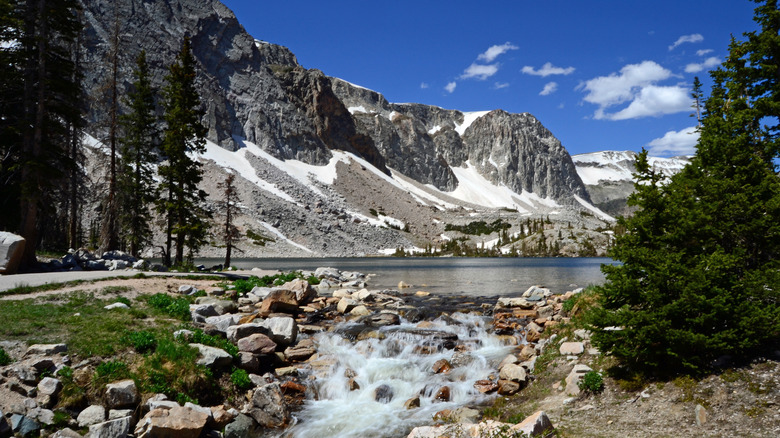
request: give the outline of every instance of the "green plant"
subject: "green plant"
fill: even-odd
[[[238,357],[238,350],[237,346],[226,339],[221,337],[205,334],[201,329],[196,329],[188,339],[187,342],[192,343],[196,343],[219,348],[225,351],[233,357]]]
[[[126,333],[123,339],[126,343],[130,345],[139,353],[146,353],[154,350],[157,344],[156,336],[151,331],[145,330],[141,330],[139,331],[132,331]]]
[[[246,389],[252,386],[253,384],[246,370],[240,369],[235,369],[230,376],[231,383],[239,390]]]
[[[12,361],[12,359],[2,347],[0,347],[0,366],[4,366],[10,364]]]
[[[147,302],[149,306],[173,317],[186,321],[191,319],[190,309],[189,311],[190,300],[184,297],[174,298],[167,294],[163,293],[157,293],[147,298]]]
[[[196,403],[200,400],[207,402],[212,401],[216,402],[220,395],[221,391],[209,369],[197,363],[199,351],[185,343],[176,341],[169,337],[159,338],[155,352],[145,357],[138,368],[139,384],[144,392],[161,393],[181,403],[188,401]]]
[[[578,387],[584,392],[592,394],[596,394],[602,392],[604,388],[604,382],[602,376],[599,372],[593,371],[588,371],[582,378],[578,383]]]
[[[127,364],[118,360],[111,360],[100,363],[96,368],[93,378],[94,383],[99,386],[115,381],[125,379],[131,377],[130,370]]]

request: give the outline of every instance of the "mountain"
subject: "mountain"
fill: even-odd
[[[608,244],[612,218],[591,204],[591,196],[566,149],[531,113],[511,114],[501,110],[467,113],[419,104],[390,104],[381,94],[300,66],[289,49],[250,37],[229,9],[216,0],[163,1],[109,0],[82,0],[86,25],[86,87],[95,90],[88,133],[96,139],[105,138],[99,92],[108,83],[110,42],[119,16],[119,64],[122,90],[128,88],[136,55],[145,48],[155,84],[162,86],[168,64],[173,60],[185,35],[190,37],[198,68],[197,84],[206,112],[209,145],[201,158],[206,174],[204,189],[210,194],[211,209],[219,221],[219,184],[228,172],[236,173],[242,205],[238,228],[249,236],[242,245],[246,256],[323,256],[368,255],[394,249],[445,245],[455,242],[502,247],[503,252],[525,248],[525,253],[576,255],[584,252],[602,254]],[[462,231],[471,223],[499,224],[482,235]],[[99,147],[93,150],[93,165],[98,165],[104,152]],[[219,255],[218,241],[205,254]]]
[[[637,171],[634,165],[637,153],[632,151],[603,151],[598,152],[574,155],[572,158],[576,166],[577,172],[590,194],[594,205],[605,212],[613,216],[626,215],[631,212],[626,203],[628,197],[633,191],[633,174]],[[689,157],[682,156],[670,158],[649,157],[649,162],[655,170],[668,177],[677,173],[689,163]]]

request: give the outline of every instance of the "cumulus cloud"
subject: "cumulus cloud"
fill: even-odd
[[[457,83],[453,81],[454,82],[450,82],[444,87],[445,89],[448,93],[452,93],[454,92],[457,85]]]
[[[510,50],[516,50],[520,48],[508,42],[501,45],[494,45],[489,48],[483,53],[479,55],[477,59],[484,62],[489,63],[495,60],[499,56],[505,53]]]
[[[694,126],[677,131],[669,131],[663,137],[655,139],[647,144],[648,148],[649,154],[655,156],[669,156],[690,155],[695,153],[695,147],[698,141],[700,135]]]
[[[509,83],[495,82],[494,87],[496,90],[501,89],[509,87],[510,85]]]
[[[480,64],[472,63],[464,72],[461,76],[461,79],[465,79],[476,78],[480,80],[484,80],[494,75],[498,72],[498,68],[499,64],[482,65]]]
[[[686,89],[679,86],[657,86],[657,82],[670,78],[673,73],[652,61],[643,61],[642,63],[626,65],[617,73],[594,78],[580,84],[577,88],[586,91],[585,101],[599,106],[594,115],[595,119],[620,120],[675,113],[689,109],[691,103]],[[618,112],[611,114],[606,112],[607,108],[626,103],[631,102],[629,106]]]
[[[717,57],[708,57],[704,62],[700,63],[693,63],[686,65],[685,70],[686,73],[695,73],[700,72],[704,70],[709,70],[721,64],[721,60]]]
[[[711,49],[701,49],[696,52],[697,56],[704,56],[714,51]]]
[[[423,89],[427,89],[429,88],[429,84],[425,82],[423,82],[420,84],[420,88]]]
[[[521,71],[526,74],[539,76],[544,77],[551,75],[568,75],[574,72],[575,68],[570,66],[565,68],[553,66],[551,62],[546,62],[541,68],[537,70],[530,66],[524,66]]]
[[[539,94],[540,95],[545,96],[553,93],[557,91],[558,85],[556,82],[550,82],[546,84],[545,85],[543,89]]]
[[[673,50],[680,45],[686,43],[697,43],[703,41],[704,37],[700,34],[693,34],[689,35],[680,36],[676,42],[668,47],[669,51]]]
[[[677,113],[689,110],[691,105],[691,99],[686,88],[678,86],[659,86],[651,85],[641,89],[639,93],[630,104],[629,106],[615,113],[605,117],[611,120],[623,120]]]

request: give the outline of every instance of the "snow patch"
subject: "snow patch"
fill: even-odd
[[[486,114],[487,114],[491,111],[479,111],[477,112],[467,112],[463,113],[464,117],[464,122],[460,125],[456,125],[455,131],[461,136],[465,133],[466,129],[474,123],[478,119]]]
[[[349,107],[348,110],[351,113],[349,114],[362,113],[368,113],[368,112],[364,106],[360,105],[361,106],[357,106]]]
[[[442,126],[438,125],[436,125],[428,131],[428,135],[434,135],[442,129]]]
[[[272,225],[268,223],[263,221],[259,221],[261,225],[278,238],[284,241],[293,246],[310,253],[314,253],[315,252],[293,241],[288,238],[276,228],[272,226]]]
[[[573,195],[576,201],[577,201],[584,207],[592,212],[601,219],[610,222],[616,222],[616,219],[609,215],[605,213],[596,207],[576,195]]]

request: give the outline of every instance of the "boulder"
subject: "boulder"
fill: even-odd
[[[388,403],[392,400],[394,396],[394,392],[392,388],[388,385],[382,384],[375,389],[374,394],[374,398],[377,402],[382,403]]]
[[[555,429],[549,418],[544,411],[538,411],[533,414],[521,422],[511,427],[510,430],[516,433],[523,433],[529,437],[545,437],[552,433]]]
[[[76,419],[78,423],[79,428],[83,428],[106,421],[106,412],[105,408],[101,405],[92,405],[80,412]]]
[[[565,355],[578,355],[584,353],[584,344],[581,342],[564,342],[560,345],[559,350],[560,354]]]
[[[384,311],[379,313],[373,314],[359,319],[358,322],[363,323],[369,325],[373,327],[381,327],[393,325],[400,325],[400,317],[398,314],[389,312],[388,311]]]
[[[237,325],[240,318],[240,316],[232,314],[223,314],[223,315],[208,317],[205,319],[205,323],[214,326],[216,330],[222,333],[226,334],[229,327],[232,326]]]
[[[304,339],[294,346],[288,347],[284,352],[285,359],[292,362],[297,362],[304,361],[308,359],[317,352],[314,343],[311,339]]]
[[[82,438],[82,435],[75,431],[71,429],[66,427],[55,432],[48,438]],[[2,430],[0,430],[0,436],[2,436]]]
[[[197,438],[199,437],[209,418],[208,414],[193,409],[182,407],[178,405],[169,409],[161,408],[157,408],[152,410],[139,421],[135,429],[135,436],[140,437],[165,437],[188,438]]]
[[[60,380],[52,377],[44,377],[37,386],[38,395],[56,396],[62,388],[62,384]]]
[[[250,435],[250,433],[253,427],[253,422],[251,417],[240,413],[232,422],[225,426],[224,434],[224,438],[244,438]]]
[[[229,326],[226,332],[227,339],[233,343],[237,343],[239,339],[258,333],[270,335],[270,330],[259,323],[249,323]]]
[[[361,317],[371,315],[371,311],[364,305],[358,305],[356,306],[349,311],[350,315]]]
[[[273,289],[263,300],[260,306],[260,314],[267,315],[273,313],[282,313],[297,314],[299,310],[296,295],[294,291],[283,289]]]
[[[527,299],[520,297],[503,297],[498,299],[496,306],[496,308],[518,308],[528,310],[533,308],[535,304]]]
[[[485,394],[490,393],[496,391],[499,387],[497,383],[490,380],[479,380],[474,383],[474,388],[481,393]]]
[[[298,305],[303,305],[308,303],[318,297],[318,293],[306,280],[298,279],[281,285],[280,289],[286,289],[294,292]]]
[[[263,334],[254,334],[239,340],[237,344],[239,351],[255,354],[271,354],[276,350],[277,344],[274,342],[267,336]]]
[[[407,400],[404,404],[404,408],[408,410],[408,409],[419,408],[421,405],[421,401],[419,396],[415,396]]]
[[[26,436],[35,432],[39,431],[41,428],[40,424],[33,419],[24,415],[18,414],[13,414],[10,419],[11,421],[11,428],[13,432],[20,436]]]
[[[209,408],[211,412],[211,421],[209,424],[215,428],[220,430],[224,428],[237,416],[225,409],[224,405],[217,405]]]
[[[582,364],[576,364],[565,380],[566,384],[565,393],[571,396],[576,396],[580,394],[580,389],[578,384],[582,378],[587,372],[592,371],[592,369],[586,365]]]
[[[516,393],[520,390],[520,384],[517,382],[509,380],[499,380],[497,384],[498,384],[498,393],[501,395],[512,395]]]
[[[192,295],[198,292],[198,288],[196,286],[190,285],[182,285],[178,288],[178,292],[181,294],[188,295]]]
[[[51,356],[56,354],[61,353],[67,352],[67,344],[35,344],[30,346],[29,346],[24,356],[38,355]]]
[[[22,258],[26,240],[21,236],[0,230],[0,275],[9,275],[14,274],[18,271]]]
[[[106,385],[106,391],[105,395],[106,401],[106,405],[109,409],[124,408],[128,408],[133,407],[138,404],[141,400],[140,394],[133,380],[129,379]]]
[[[290,419],[289,411],[285,403],[281,388],[278,383],[270,383],[256,388],[252,396],[251,407],[248,413],[261,427],[268,428],[279,428],[287,425]]]
[[[527,376],[526,370],[522,366],[515,364],[510,363],[501,368],[499,372],[499,378],[504,380],[508,380],[522,384],[526,382]]]
[[[89,438],[125,438],[129,435],[132,416],[124,416],[124,417],[113,419],[100,423],[95,424],[89,427]]]
[[[297,338],[298,332],[297,322],[291,317],[272,317],[265,320],[260,325],[264,327],[271,333],[269,335],[275,343],[286,347],[294,344]]]
[[[112,304],[104,306],[105,311],[106,310],[123,309],[129,309],[127,308],[131,307],[124,303],[118,302]]]
[[[344,314],[348,313],[358,305],[358,301],[348,298],[344,297],[338,302],[337,307],[337,312]]]
[[[222,349],[201,344],[191,343],[190,346],[199,349],[200,358],[197,360],[197,364],[202,365],[213,369],[226,367],[231,365],[233,359],[231,355]]]
[[[134,409],[113,409],[108,412],[108,420],[113,420],[120,419],[126,417],[132,417],[134,413]]]
[[[436,374],[444,373],[445,374],[450,372],[452,368],[452,365],[445,359],[441,359],[436,361],[433,365],[433,372]]]
[[[451,391],[449,386],[444,386],[439,389],[434,397],[435,402],[436,401],[440,401],[447,402],[450,400]]]

